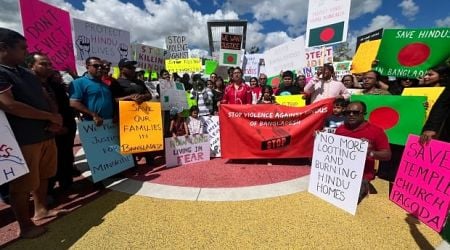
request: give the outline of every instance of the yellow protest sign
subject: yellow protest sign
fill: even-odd
[[[303,107],[307,104],[305,104],[305,99],[303,99],[303,95],[287,95],[283,96],[276,96],[276,102],[281,105],[289,106],[294,107]]]
[[[426,111],[426,116],[427,118],[429,114],[431,110],[431,109],[438,98],[443,91],[445,87],[416,87],[412,88],[405,88],[402,93],[402,96],[425,96],[427,97],[428,107]]]
[[[120,150],[122,154],[136,153],[163,150],[163,130],[161,114],[161,104],[154,102],[145,102],[140,105],[133,101],[119,101],[119,115],[120,123],[119,121],[120,135]]]
[[[116,79],[118,79],[120,75],[120,71],[119,67],[115,66],[112,67],[113,71],[112,77]]]
[[[376,57],[380,44],[381,40],[372,40],[374,41],[370,41],[362,43],[359,47],[352,61],[352,68],[351,72],[354,73],[363,73],[368,71],[372,69],[372,64]]]
[[[188,58],[184,59],[166,59],[165,62],[166,69],[171,73],[177,72],[178,73],[182,73],[187,72],[191,73],[200,72],[202,68],[201,59],[199,58]]]

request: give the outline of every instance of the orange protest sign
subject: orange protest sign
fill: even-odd
[[[163,150],[163,128],[161,114],[161,104],[154,102],[145,102],[140,105],[133,101],[119,101],[119,115],[120,123],[119,121],[120,135],[120,149],[121,153],[128,153],[126,154]]]

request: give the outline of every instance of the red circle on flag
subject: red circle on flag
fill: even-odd
[[[226,58],[227,62],[231,63],[234,62],[234,57],[230,55]]]
[[[272,79],[271,84],[273,88],[278,88],[280,83],[280,78],[278,77],[276,77]]]
[[[330,27],[328,27],[324,29],[320,32],[320,37],[321,41],[326,42],[330,41],[333,37],[334,37],[335,33],[334,29]]]
[[[389,107],[381,107],[374,109],[370,114],[369,118],[369,122],[373,123],[382,128],[385,130],[389,129],[395,126],[396,126],[399,121],[399,115],[397,111]]]
[[[430,50],[429,46],[423,43],[417,42],[416,43],[412,43],[405,46],[401,49],[397,56],[398,60],[400,64],[407,67],[411,67],[422,64],[422,63],[426,61],[430,55],[431,50]]]

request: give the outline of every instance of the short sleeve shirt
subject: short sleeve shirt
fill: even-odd
[[[87,73],[86,75],[75,80],[70,84],[69,89],[69,96],[71,100],[75,100],[80,101],[91,111],[96,113],[104,119],[112,119],[114,112],[114,106],[112,94],[109,88],[106,84],[101,81],[95,79]]]
[[[38,79],[30,70],[20,67],[13,68],[4,66],[0,66],[0,93],[11,90],[14,98],[16,101],[21,102],[40,110],[50,112],[50,105],[44,95],[42,86]],[[6,113],[9,122],[19,145],[26,145],[38,143],[50,139],[54,137],[54,135],[45,129],[50,125],[49,121],[33,119],[23,118],[14,115],[14,113]]]

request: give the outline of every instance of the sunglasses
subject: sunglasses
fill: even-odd
[[[103,66],[100,64],[91,64],[88,66],[91,66],[97,69]]]
[[[344,112],[343,110],[343,114],[347,116],[349,115],[353,115],[357,116],[358,115],[363,114],[365,113],[361,111],[349,110],[345,110]]]

